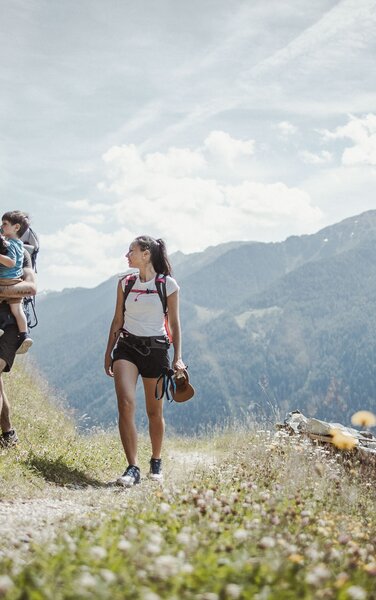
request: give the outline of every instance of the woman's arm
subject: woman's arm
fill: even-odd
[[[168,316],[168,321],[173,341],[174,353],[173,362],[173,366],[174,370],[184,369],[185,365],[182,359],[181,346],[181,332],[179,312],[179,294],[178,290],[170,294],[167,298]]]
[[[105,372],[111,377],[113,376],[112,367],[112,359],[111,354],[114,347],[119,336],[120,330],[123,326],[124,318],[124,295],[121,283],[121,281],[119,281],[117,289],[117,295],[115,312],[110,328],[107,345],[105,353],[105,357],[104,364]]]

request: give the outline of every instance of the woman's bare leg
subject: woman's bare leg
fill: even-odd
[[[152,449],[152,458],[159,459],[161,456],[162,445],[165,428],[165,422],[163,416],[163,399],[156,400],[155,395],[155,390],[157,379],[151,378],[143,378],[143,382],[145,394],[146,408],[147,414],[149,421],[149,431]]]
[[[137,366],[130,362],[125,360],[116,360],[113,365],[114,380],[118,404],[119,418],[119,430],[122,443],[127,460],[129,465],[137,465],[137,432],[135,424],[136,392],[136,385],[139,372]]]

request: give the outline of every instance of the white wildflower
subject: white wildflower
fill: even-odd
[[[79,578],[78,581],[78,585],[83,588],[95,588],[98,584],[98,582],[96,578],[88,572],[84,572]]]
[[[182,573],[189,574],[193,573],[194,569],[192,565],[189,563],[184,563],[182,566],[181,571]]]
[[[0,596],[4,596],[14,587],[14,583],[12,579],[8,576],[7,575],[3,575],[1,576],[0,577]]]
[[[90,556],[95,560],[101,560],[107,557],[107,553],[106,549],[100,546],[93,546],[90,550]]]
[[[259,541],[258,545],[260,548],[267,549],[272,548],[275,546],[275,542],[276,543],[274,538],[267,536],[265,536]]]
[[[239,598],[242,592],[242,587],[236,584],[232,583],[231,583],[226,586],[225,590],[226,594],[226,597],[235,600]]]
[[[119,542],[117,547],[118,549],[119,550],[123,552],[127,552],[131,549],[132,545],[129,541],[125,539],[121,539]]]
[[[136,528],[131,526],[126,530],[126,537],[130,539],[133,539],[137,537],[138,533]]]
[[[234,539],[240,542],[241,542],[247,539],[248,537],[248,533],[246,530],[242,529],[239,529],[234,532]]]
[[[306,582],[312,585],[317,587],[321,585],[323,581],[329,578],[331,574],[329,570],[325,565],[321,563],[315,567],[307,574],[306,578]]]
[[[156,593],[149,589],[142,591],[142,597],[141,595],[142,600],[160,600],[160,596]]]
[[[323,553],[319,551],[318,550],[316,547],[312,546],[307,548],[306,553],[307,558],[313,562],[317,562],[318,560],[322,559]]]
[[[180,568],[180,564],[179,560],[175,557],[171,555],[161,555],[155,560],[154,569],[154,575],[162,579],[166,579],[175,575],[179,572]]]
[[[161,546],[159,544],[151,543],[153,542],[146,544],[145,549],[146,553],[151,554],[159,554],[161,550]]]
[[[117,578],[116,577],[116,576],[111,570],[107,569],[101,569],[100,572],[100,574],[102,578],[106,583],[110,584],[115,582]]]
[[[179,543],[185,545],[190,545],[192,538],[187,532],[181,531],[177,536],[176,538],[178,542]]]
[[[171,508],[169,504],[164,502],[162,502],[159,506],[159,511],[163,514],[167,514],[170,510]]]
[[[163,542],[163,537],[159,531],[154,531],[149,537],[149,542],[156,545],[161,545]]]
[[[350,586],[346,591],[347,595],[350,600],[366,600],[367,596],[366,592],[362,587],[358,586]]]

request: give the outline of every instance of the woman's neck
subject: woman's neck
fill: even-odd
[[[144,282],[149,281],[155,277],[156,273],[154,269],[151,264],[144,266],[139,269],[139,277],[141,282]]]

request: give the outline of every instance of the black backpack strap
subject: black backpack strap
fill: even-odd
[[[126,310],[125,306],[126,300],[134,285],[136,281],[137,277],[138,276],[134,274],[130,274],[123,279],[125,279],[124,296],[124,311]]]
[[[166,279],[166,275],[157,275],[155,279],[156,288],[161,302],[162,303],[163,311],[164,315],[166,316],[168,311],[167,304],[167,300]]]

